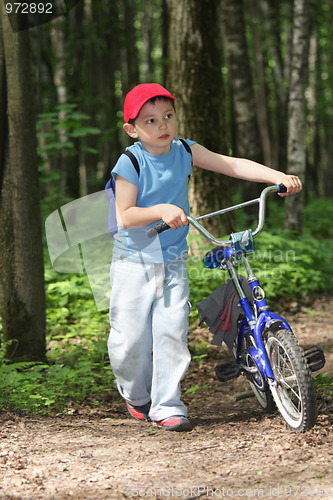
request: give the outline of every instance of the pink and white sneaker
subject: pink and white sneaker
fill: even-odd
[[[188,431],[192,430],[192,428],[191,424],[187,418],[183,416],[179,415],[175,415],[167,418],[160,421],[155,421],[154,424],[162,427],[166,430],[173,431]]]
[[[140,406],[135,406],[130,403],[126,401],[126,405],[128,410],[133,417],[139,420],[150,420],[149,415],[149,411],[151,406],[151,402],[147,403],[146,405]]]

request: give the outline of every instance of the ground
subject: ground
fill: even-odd
[[[329,395],[319,397],[317,426],[304,434],[295,434],[288,429],[278,414],[264,414],[254,397],[249,397],[247,381],[242,378],[222,384],[214,379],[214,366],[230,356],[226,350],[211,346],[200,364],[194,359],[183,383],[184,402],[189,406],[189,415],[194,428],[188,433],[167,432],[131,418],[119,400],[97,410],[81,409],[72,415],[57,417],[46,417],[0,412],[0,499],[50,500],[79,499],[119,499],[137,497],[176,498],[296,498],[333,498],[333,404]],[[302,346],[317,344],[324,349],[327,361],[323,371],[333,377],[333,297],[316,299],[304,307],[294,303],[285,314]],[[206,330],[191,332],[192,343],[199,335],[210,338]]]

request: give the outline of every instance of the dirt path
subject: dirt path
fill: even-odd
[[[202,364],[193,361],[183,384],[183,391],[190,390],[183,399],[189,406],[189,414],[195,429],[188,433],[169,433],[129,418],[123,404],[118,401],[106,408],[95,411],[83,409],[76,415],[54,418],[15,415],[0,411],[0,499],[91,499],[117,499],[137,497],[178,498],[262,498],[266,499],[309,498],[333,498],[333,404],[329,396],[319,404],[318,424],[305,434],[295,434],[288,430],[278,414],[265,415],[253,397],[236,401],[235,396],[248,391],[247,382],[242,378],[222,384],[214,380],[214,366],[221,361],[221,350],[211,346]],[[286,314],[301,344],[305,345],[318,344],[326,353],[327,363],[324,371],[333,377],[333,298],[325,298],[315,302],[300,312]],[[207,335],[206,330],[192,333],[192,338],[199,334]],[[228,359],[227,351],[223,350],[223,358]]]

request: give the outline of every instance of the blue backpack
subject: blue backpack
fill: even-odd
[[[117,232],[118,228],[117,227],[116,213],[115,202],[115,182],[111,174],[111,178],[108,181],[105,187],[109,201],[108,227],[110,233],[113,237]],[[140,175],[140,167],[137,159],[133,153],[127,150],[121,153],[127,155],[130,159],[139,177]],[[192,155],[191,149],[187,143],[183,139],[179,139],[182,143],[188,153]]]

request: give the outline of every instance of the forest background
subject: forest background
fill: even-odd
[[[30,29],[14,30],[6,11],[8,2],[0,5],[0,268],[1,366],[0,399],[2,407],[43,411],[66,411],[71,405],[86,402],[97,405],[114,390],[106,350],[108,327],[107,310],[97,311],[86,272],[63,274],[52,268],[45,238],[45,221],[50,214],[68,202],[102,190],[119,155],[129,143],[122,129],[122,109],[125,93],[138,83],[155,81],[167,86],[176,97],[179,136],[188,137],[217,152],[248,158],[301,177],[305,188],[300,195],[270,202],[267,230],[258,242],[255,263],[268,296],[277,303],[286,300],[301,303],[320,293],[331,293],[333,289],[332,199],[333,187],[333,72],[333,0],[327,0],[168,0],[99,0],[80,0],[50,22],[38,24],[37,13]],[[263,187],[194,170],[190,183],[191,210],[196,215],[256,197]],[[207,249],[201,239],[192,234],[190,241],[189,272],[192,304],[204,298],[221,283],[217,274],[204,272],[199,260]],[[210,229],[223,234],[253,224],[254,214],[250,211],[234,218],[212,223]],[[204,356],[205,345],[190,346],[195,359]],[[195,310],[191,315],[192,325],[198,323]]]

